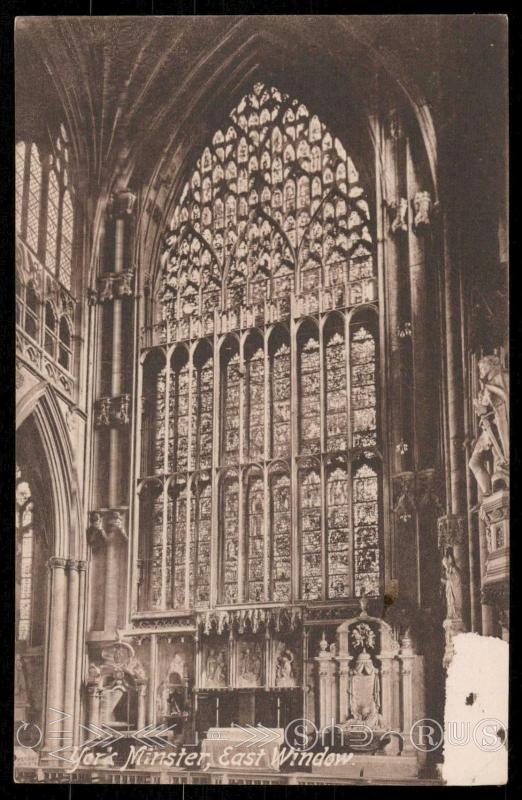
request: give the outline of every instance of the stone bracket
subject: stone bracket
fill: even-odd
[[[95,427],[109,427],[115,425],[128,425],[130,421],[130,416],[131,394],[123,394],[113,397],[103,397],[96,401],[94,405],[94,417]]]

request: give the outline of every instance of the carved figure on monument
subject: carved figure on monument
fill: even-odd
[[[261,684],[261,657],[258,643],[244,645],[240,648],[239,671],[239,684],[242,686],[256,686]]]
[[[277,658],[276,667],[276,685],[283,687],[292,687],[296,685],[296,679],[294,669],[294,655],[292,651],[283,644],[282,644]]]
[[[502,369],[499,356],[489,355],[480,359],[479,364],[480,390],[478,396],[474,401],[474,406],[479,419],[480,433],[475,443],[469,465],[483,494],[488,495],[497,488],[506,488],[508,479],[509,457],[509,422],[508,413],[509,393],[506,371]],[[488,456],[491,452],[493,459],[493,479],[487,468]]]
[[[442,582],[445,588],[446,608],[446,619],[462,619],[463,596],[461,575],[453,554],[449,547],[445,555],[442,560],[442,564],[444,572]]]

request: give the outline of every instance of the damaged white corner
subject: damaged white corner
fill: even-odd
[[[454,655],[448,668],[446,683],[443,778],[448,785],[501,785],[507,783],[508,767],[508,732],[509,648],[507,643],[498,638],[481,636],[474,633],[459,633],[453,637]]]

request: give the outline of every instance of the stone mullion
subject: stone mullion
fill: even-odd
[[[213,344],[213,425],[212,470],[211,474],[212,486],[212,498],[211,502],[212,510],[211,528],[210,593],[210,608],[214,607],[218,599],[218,582],[221,571],[220,564],[221,557],[219,537],[219,491],[220,487],[219,472],[219,467],[221,456],[221,422],[220,418],[222,393],[221,388],[222,381],[221,370],[221,354],[220,349],[223,339],[215,333]]]
[[[292,315],[290,322],[290,355],[291,377],[291,446],[290,450],[291,456],[291,508],[292,544],[291,551],[292,555],[291,570],[292,585],[291,592],[291,599],[296,600],[300,598],[300,591],[301,553],[299,523],[299,486],[298,465],[296,456],[299,450],[298,409],[299,411],[298,394],[300,389],[298,378],[297,327]]]
[[[348,522],[350,534],[349,539],[349,574],[348,583],[350,596],[354,596],[355,590],[355,552],[354,531],[353,508],[352,495],[353,491],[352,468],[352,460],[347,458],[346,463],[346,467],[348,486]],[[351,362],[350,353],[351,346],[350,335],[350,318],[348,314],[344,314],[345,331],[345,354],[346,376],[347,443],[349,453],[352,447],[352,414],[351,373],[350,366]]]
[[[169,473],[169,447],[170,413],[171,367],[172,349],[167,352],[165,368],[165,395],[164,418],[164,454],[163,471],[165,475]],[[167,513],[169,484],[165,482],[164,484],[162,497],[163,505],[162,538],[161,582],[161,608],[166,609],[166,577],[167,563],[168,517]],[[174,557],[173,551],[171,551],[172,561]]]
[[[245,505],[248,495],[248,486],[244,486],[244,473],[241,465],[245,463],[245,420],[247,413],[245,399],[245,391],[248,383],[244,378],[245,371],[244,348],[245,339],[241,339],[239,345],[239,454],[238,477],[238,590],[238,602],[244,602],[246,594],[246,569],[247,547],[245,524]]]
[[[188,396],[188,411],[187,466],[188,470],[187,479],[187,516],[185,546],[185,605],[187,608],[190,604],[190,560],[191,519],[192,505],[193,481],[192,479],[195,466],[192,462],[193,415],[193,382],[194,366],[193,362],[194,350],[194,346],[189,353],[189,359],[188,382],[189,387]],[[196,504],[194,504],[194,535],[196,531]],[[193,568],[195,576],[195,563]]]
[[[148,699],[148,724],[156,724],[156,705],[155,700],[156,696],[157,660],[157,636],[153,633],[150,638],[150,667],[149,676]]]
[[[319,391],[320,405],[320,464],[321,486],[321,565],[322,599],[326,599],[327,595],[327,507],[326,484],[327,475],[326,460],[326,444],[327,440],[326,423],[326,383],[325,379],[324,326],[326,317],[319,319],[318,333],[319,341],[319,361],[320,383]]]
[[[265,328],[263,341],[264,351],[264,456],[263,475],[264,497],[263,529],[264,551],[264,598],[267,602],[270,598],[270,563],[271,543],[274,533],[270,528],[271,499],[269,488],[269,460],[271,455],[269,437],[270,439],[270,385],[269,342],[269,331]]]

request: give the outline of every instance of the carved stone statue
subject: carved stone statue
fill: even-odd
[[[294,660],[294,655],[292,651],[284,645],[282,645],[276,663],[276,685],[283,687],[292,687],[296,685],[296,681],[293,664]]]
[[[442,582],[445,588],[446,608],[446,619],[462,619],[463,594],[462,589],[462,581],[460,572],[452,552],[449,549],[442,560],[442,564],[444,572]]]
[[[491,494],[492,489],[505,488],[508,478],[509,454],[509,424],[508,413],[509,393],[506,375],[497,356],[491,355],[482,358],[479,362],[480,389],[478,397],[473,402],[479,418],[480,432],[475,442],[469,465],[484,496]],[[493,480],[486,466],[490,452],[493,458]]]

